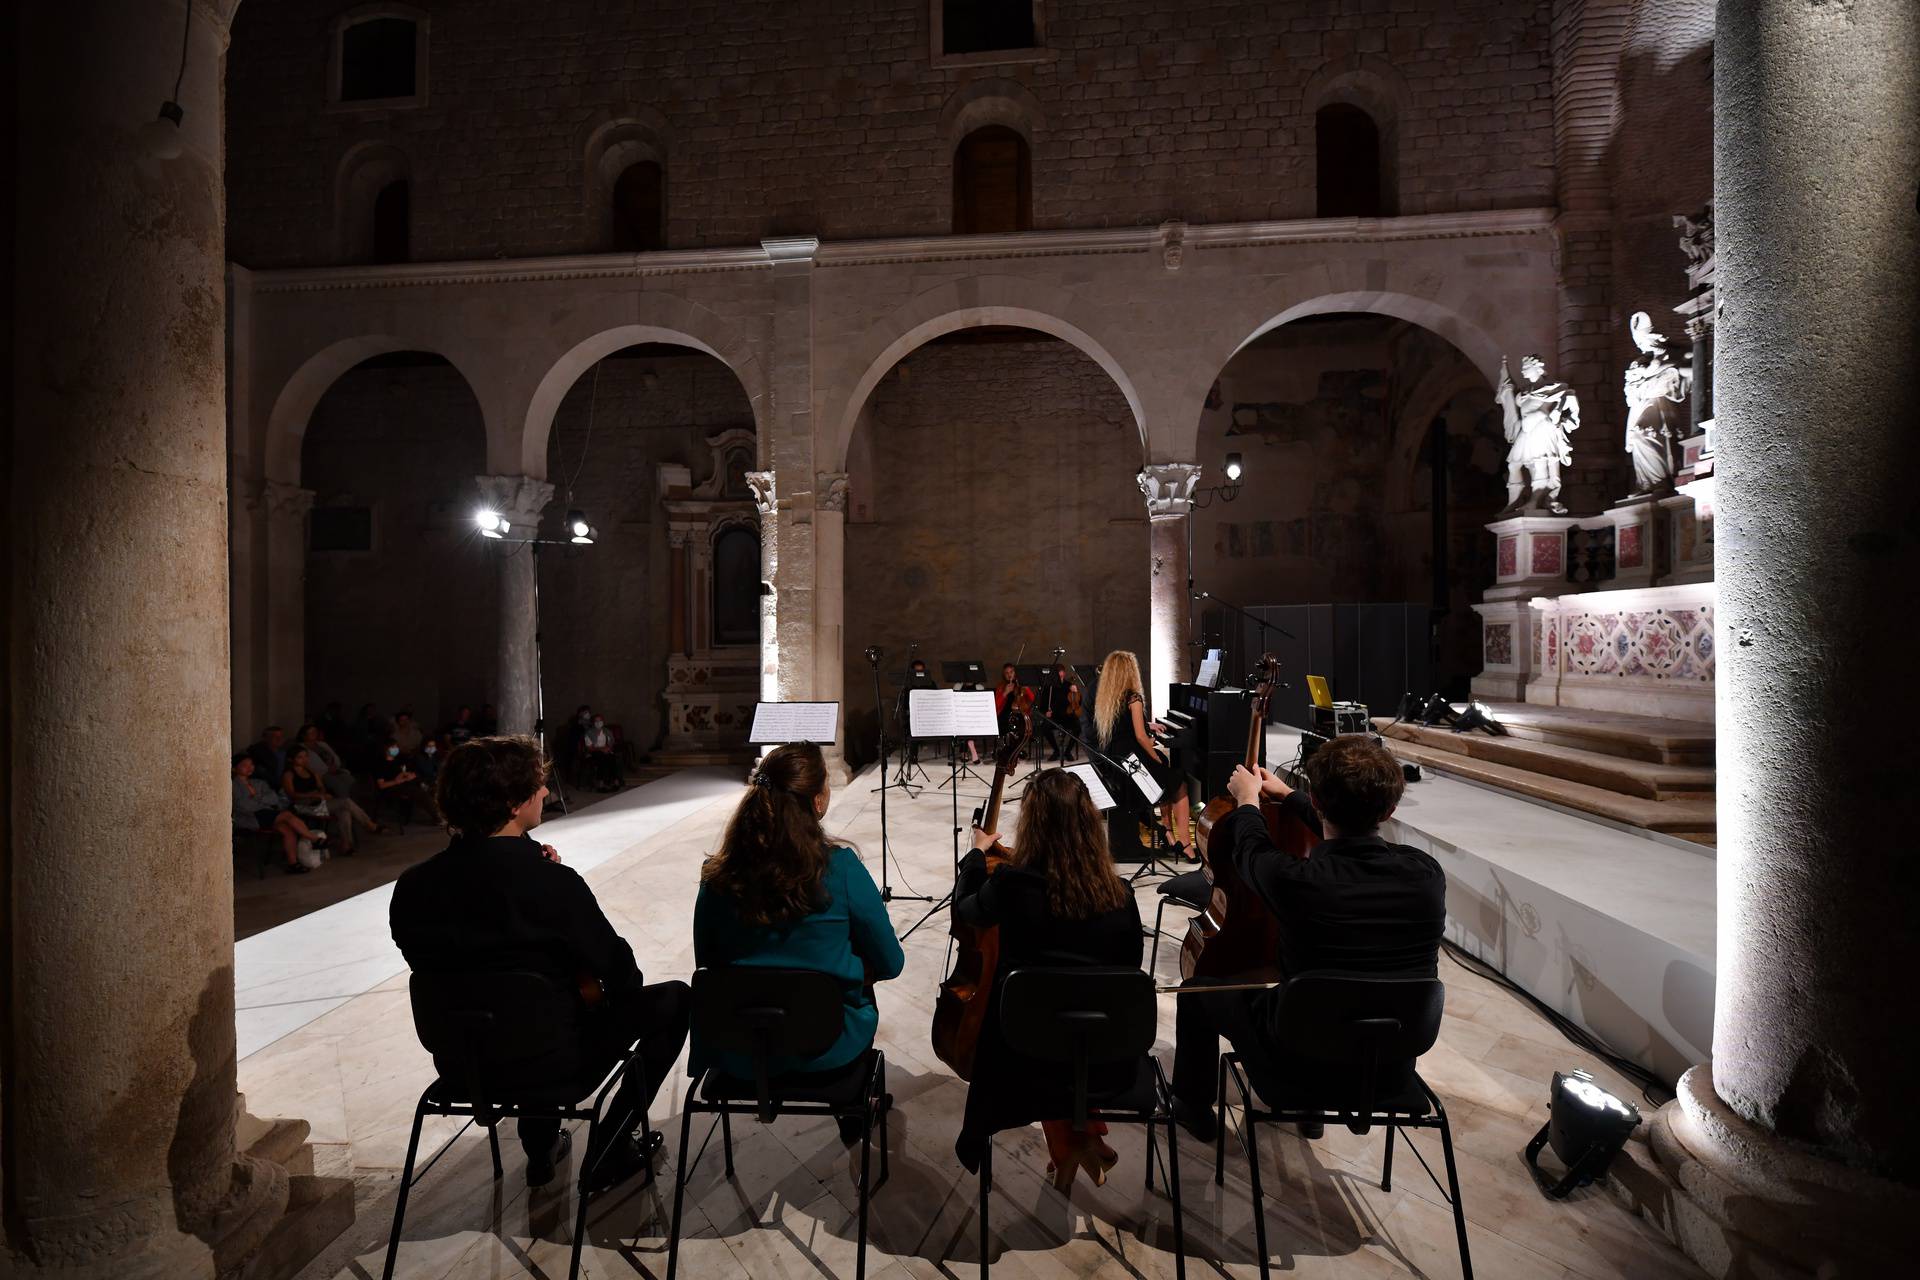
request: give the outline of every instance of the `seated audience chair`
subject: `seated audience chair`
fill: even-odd
[[[734,1176],[730,1121],[733,1115],[753,1116],[766,1124],[781,1114],[814,1115],[861,1121],[856,1280],[864,1280],[869,1199],[888,1178],[887,1117],[891,1102],[886,1095],[884,1054],[872,1048],[837,1071],[781,1075],[770,1069],[775,1059],[808,1060],[825,1052],[838,1039],[843,1027],[843,995],[839,979],[819,971],[738,965],[698,970],[692,978],[691,1039],[706,1050],[748,1055],[754,1065],[751,1080],[712,1069],[704,1070],[688,1092],[683,1110],[666,1278],[676,1277],[685,1186],[693,1173],[687,1158],[694,1115],[714,1114],[722,1134],[726,1177]],[[874,1182],[869,1173],[874,1124],[880,1136],[880,1177]]]
[[[1157,953],[1163,935],[1162,928],[1164,913],[1169,905],[1176,905],[1198,913],[1206,911],[1211,904],[1212,886],[1203,870],[1194,870],[1173,875],[1158,885],[1157,892],[1159,896],[1152,933],[1153,943],[1148,971],[1157,975]]]
[[[1395,979],[1314,972],[1294,976],[1284,987],[1275,1030],[1289,1057],[1270,1072],[1251,1069],[1236,1052],[1221,1055],[1214,1182],[1224,1184],[1228,1075],[1233,1076],[1243,1115],[1240,1136],[1249,1167],[1260,1275],[1266,1280],[1269,1265],[1257,1142],[1259,1124],[1344,1124],[1363,1135],[1376,1123],[1388,1130],[1380,1189],[1389,1191],[1394,1141],[1398,1129],[1436,1128],[1440,1134],[1448,1185],[1443,1187],[1415,1146],[1407,1144],[1452,1207],[1463,1279],[1473,1277],[1466,1226],[1449,1125],[1441,1100],[1415,1072],[1416,1060],[1436,1043],[1443,1011],[1445,986],[1437,979]]]
[[[638,1042],[600,1061],[581,1060],[574,1023],[575,995],[540,973],[511,971],[490,973],[414,973],[409,984],[416,1034],[433,1056],[439,1076],[423,1093],[416,1109],[396,1205],[383,1277],[393,1277],[423,1121],[427,1115],[467,1116],[470,1121],[419,1170],[422,1177],[473,1122],[487,1129],[495,1180],[503,1176],[498,1127],[502,1120],[535,1117],[587,1121],[587,1138],[582,1153],[569,1277],[579,1276],[589,1196],[585,1188],[592,1169],[585,1160],[606,1103],[636,1061]],[[651,1155],[662,1142],[643,1114],[643,1145]]]
[[[1166,1184],[1172,1205],[1176,1275],[1184,1280],[1184,1243],[1175,1124],[1171,1109],[1171,1092],[1158,1060],[1152,1055],[1158,1022],[1153,976],[1137,969],[1028,967],[1011,971],[1001,978],[1001,1021],[1006,1044],[1020,1054],[1066,1067],[1072,1093],[1067,1115],[1036,1115],[1035,1119],[1070,1119],[1077,1130],[1085,1127],[1094,1108],[1107,1123],[1136,1123],[1146,1125],[1145,1186],[1151,1191],[1158,1154],[1155,1125],[1167,1126]],[[987,1136],[979,1172],[980,1276],[987,1277],[990,1241],[989,1203],[992,1180],[993,1139]],[[1130,1082],[1118,1090],[1095,1091],[1089,1085],[1094,1067],[1129,1063],[1133,1066]]]

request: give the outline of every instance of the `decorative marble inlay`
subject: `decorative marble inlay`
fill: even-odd
[[[1645,526],[1634,524],[1620,526],[1617,531],[1616,552],[1617,563],[1620,568],[1638,568],[1644,565],[1644,554],[1643,535]]]
[[[1512,627],[1510,623],[1487,624],[1484,630],[1484,656],[1486,664],[1511,665],[1513,658]]]
[[[1530,572],[1535,575],[1556,575],[1564,571],[1563,546],[1561,536],[1536,536],[1532,539]]]
[[[1710,683],[1716,675],[1712,631],[1713,606],[1673,610],[1658,608],[1615,612],[1597,611],[1568,612],[1563,618],[1567,639],[1565,662],[1566,674],[1577,676],[1639,677],[1666,680]],[[1553,634],[1548,630],[1546,665],[1550,670],[1555,663]]]
[[[1497,575],[1501,580],[1516,576],[1518,559],[1518,535],[1505,535],[1498,538],[1497,557]]]

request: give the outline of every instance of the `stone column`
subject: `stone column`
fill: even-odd
[[[537,556],[532,545],[512,545],[518,540],[537,538],[540,515],[555,493],[553,484],[522,475],[476,476],[482,501],[509,521],[511,527],[500,546],[499,581],[500,626],[497,707],[501,733],[532,734],[538,717],[540,682],[538,645]]]
[[[7,806],[0,823],[5,878],[0,1120],[7,1148],[0,1207],[0,1272],[13,1276],[205,1278],[240,1268],[288,1203],[286,1170],[237,1154],[230,809],[227,527],[220,67],[227,36],[216,6],[195,5],[180,98],[185,120],[150,148],[142,140],[176,74],[186,7],[177,0],[106,0],[89,6],[22,5],[8,13],[20,49],[15,90],[33,109],[17,118],[16,297],[29,300],[13,328],[14,411],[7,483]]]
[[[306,519],[315,498],[314,492],[291,484],[269,481],[265,485],[266,521],[266,583],[267,593],[266,646],[267,718],[280,722],[290,735],[297,729],[306,709],[304,643],[305,615]],[[261,726],[241,726],[244,733]]]
[[[842,702],[839,735],[832,747],[826,751],[829,769],[837,779],[851,776],[845,762],[845,725],[844,582],[845,520],[849,496],[847,473],[819,473],[814,480],[814,666],[811,700]]]
[[[751,471],[744,476],[752,492],[761,523],[762,565],[760,695],[762,701],[774,701],[780,698],[779,676],[781,655],[779,596],[774,587],[779,575],[781,543],[781,533],[775,472],[769,471]]]
[[[1192,614],[1190,550],[1192,497],[1202,469],[1195,463],[1164,463],[1145,466],[1137,478],[1147,504],[1150,527],[1150,649],[1147,671],[1142,674],[1149,692],[1148,703],[1157,712],[1164,709],[1166,684],[1186,679]]]
[[[1920,10],[1909,0],[1808,4],[1798,0],[1743,0],[1719,5],[1715,63],[1717,270],[1722,309],[1715,360],[1720,778],[1718,964],[1712,1064],[1693,1068],[1655,1127],[1656,1149],[1679,1183],[1676,1235],[1711,1274],[1896,1275],[1910,1267],[1906,1237],[1920,1211],[1913,1152],[1920,1147],[1915,1065],[1920,1046],[1907,990],[1920,968],[1920,886],[1900,830],[1904,795],[1920,766],[1920,741],[1903,729],[1920,715],[1920,692],[1907,677],[1920,571],[1910,492],[1920,464],[1913,405],[1920,402],[1920,225],[1914,198],[1920,178]]]
[[[819,241],[811,237],[763,240],[762,247],[771,262],[773,311],[769,336],[769,412],[764,416],[765,438],[759,441],[759,456],[769,478],[767,494],[773,514],[763,507],[764,580],[773,592],[763,623],[763,697],[795,701],[813,696],[815,630],[814,625],[813,490],[816,471],[812,403],[812,278]]]

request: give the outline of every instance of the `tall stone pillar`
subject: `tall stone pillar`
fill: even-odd
[[[809,237],[764,240],[761,245],[771,262],[773,310],[769,349],[769,407],[758,452],[768,478],[763,518],[764,580],[772,594],[763,621],[763,698],[798,701],[812,697],[815,672],[814,481],[816,476],[813,405],[812,280],[819,240]]]
[[[1202,469],[1196,463],[1164,463],[1147,465],[1137,479],[1146,501],[1150,527],[1150,650],[1147,670],[1143,675],[1149,694],[1149,704],[1157,710],[1164,709],[1166,684],[1186,679],[1192,614],[1190,548],[1192,498]]]
[[[186,8],[179,0],[107,0],[84,6],[29,4],[10,9],[17,59],[17,156],[12,438],[7,473],[6,804],[0,815],[5,884],[0,1107],[7,1154],[0,1184],[0,1274],[75,1277],[210,1277],[242,1266],[287,1205],[285,1170],[237,1153],[227,639],[227,527],[220,67],[226,5],[195,5],[180,96],[184,122],[143,136],[175,78]],[[155,742],[166,743],[167,767],[154,769]]]
[[[1911,509],[1920,460],[1913,408],[1920,398],[1920,216],[1915,215],[1920,162],[1920,9],[1909,0],[1740,0],[1719,5],[1715,54],[1717,281],[1722,308],[1715,359],[1720,777],[1718,964],[1712,1064],[1693,1068],[1655,1127],[1656,1149],[1679,1183],[1676,1235],[1711,1274],[1897,1275],[1910,1267],[1906,1237],[1920,1212],[1914,1153],[1920,1146],[1915,1066],[1920,1040],[1905,992],[1920,969],[1920,881],[1899,831],[1920,748],[1904,727],[1920,715],[1905,619],[1920,613],[1920,549]]]
[[[537,537],[540,516],[556,491],[551,483],[522,475],[476,476],[482,502],[510,522],[498,560],[500,621],[497,707],[501,733],[533,734],[540,707],[540,677],[538,643],[537,548],[518,541]]]
[[[760,696],[762,701],[780,700],[781,643],[779,597],[776,587],[780,574],[782,544],[776,475],[773,471],[751,471],[744,476],[753,495],[761,523],[762,573],[761,618]]]
[[[829,769],[838,779],[850,776],[845,761],[845,663],[844,647],[845,583],[844,577],[845,523],[849,493],[847,473],[819,473],[814,480],[814,663],[812,700],[842,702],[838,739],[827,752]]]
[[[315,497],[312,490],[270,480],[265,484],[267,623],[266,635],[267,717],[281,722],[291,736],[306,711],[305,629],[306,521]],[[260,726],[239,726],[244,733]]]

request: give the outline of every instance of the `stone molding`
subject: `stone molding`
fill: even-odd
[[[482,475],[475,477],[482,501],[505,517],[516,530],[524,526],[536,526],[541,514],[554,497],[556,487],[549,482],[522,475]]]
[[[263,483],[259,497],[254,501],[263,501],[270,515],[278,517],[282,516],[303,517],[313,508],[317,496],[315,491],[279,481],[268,480]]]
[[[849,501],[849,474],[845,472],[830,473],[824,472],[816,475],[815,505],[818,510],[846,513]]]
[[[773,470],[747,472],[745,478],[752,493],[755,506],[762,517],[772,517],[777,510],[776,481],[776,474]]]
[[[1186,224],[1179,220],[1171,220],[1160,224],[1162,262],[1167,271],[1178,271],[1184,259],[1184,243],[1186,232]]]
[[[1189,515],[1191,510],[1193,495],[1201,474],[1201,466],[1196,463],[1161,463],[1144,466],[1135,478],[1146,501],[1150,520]]]

